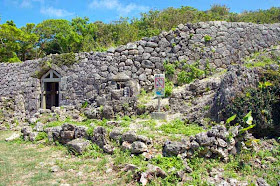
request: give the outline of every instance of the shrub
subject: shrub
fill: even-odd
[[[242,122],[244,116],[250,111],[252,111],[252,116],[254,119],[253,124],[257,125],[251,129],[252,133],[257,137],[262,137],[266,136],[271,137],[280,136],[280,77],[278,72],[271,72],[267,71],[262,74],[261,80],[257,88],[249,88],[241,94],[233,99],[231,103],[224,109],[223,114],[224,116],[229,117],[235,114],[237,115],[234,123],[240,123],[244,128],[246,127],[244,122]]]
[[[168,75],[174,75],[175,73],[175,65],[167,62],[165,62],[164,65],[165,73]]]
[[[183,66],[184,71],[179,72],[178,75],[178,84],[181,85],[186,83],[190,83],[194,80],[203,77],[205,73],[206,75],[205,71],[201,70],[198,68],[199,64],[197,61],[197,63],[191,64],[192,65],[186,64]]]
[[[174,85],[173,86],[173,82],[166,80],[164,81],[166,81],[165,86],[165,97],[169,97],[172,93]]]

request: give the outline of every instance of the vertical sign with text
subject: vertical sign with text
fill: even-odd
[[[154,84],[156,97],[164,97],[165,95],[165,75],[163,74],[155,74],[155,79]]]

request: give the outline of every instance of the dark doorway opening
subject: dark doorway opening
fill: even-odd
[[[42,92],[41,97],[41,108],[46,109],[51,109],[51,107],[59,107],[61,98],[60,89],[61,75],[57,72],[54,70],[50,69],[46,74],[42,76],[41,81],[41,88]]]
[[[46,109],[52,109],[50,108],[54,106],[57,107],[59,106],[59,83],[57,82],[46,82],[44,86],[45,86],[45,93],[46,105]]]

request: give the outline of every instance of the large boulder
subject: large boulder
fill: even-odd
[[[214,98],[213,105],[210,110],[211,118],[219,122],[219,121],[226,120],[222,114],[222,110],[229,104],[234,97],[244,90],[244,88],[253,86],[254,87],[258,86],[259,78],[259,72],[257,68],[249,69],[240,65],[236,65],[232,66],[228,66],[227,72],[224,76],[222,80],[219,88]]]

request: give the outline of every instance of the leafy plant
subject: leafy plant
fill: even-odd
[[[49,138],[48,137],[47,133],[43,132],[39,132],[35,139],[35,141],[39,141],[45,139]]]
[[[204,38],[205,43],[207,43],[211,41],[212,39],[212,37],[208,35],[205,35]]]
[[[252,114],[251,110],[246,116],[244,116],[243,120],[248,126],[245,128],[243,128],[239,131],[242,133],[251,129],[256,126],[252,124],[253,120],[253,118],[251,114]]]
[[[202,78],[200,77],[204,76],[205,72],[202,70],[201,70],[198,68],[199,64],[197,61],[196,63],[189,65],[190,64],[186,64],[183,66],[183,70],[185,70],[178,73],[178,84],[181,85],[187,83],[189,83],[198,78]]]
[[[164,62],[163,66],[164,64],[165,73],[168,75],[174,75],[175,73],[175,65],[168,62]]]
[[[172,94],[174,85],[173,82],[166,80],[165,81],[165,97],[168,97]]]
[[[88,102],[86,101],[82,104],[82,108],[86,108],[88,106]]]

